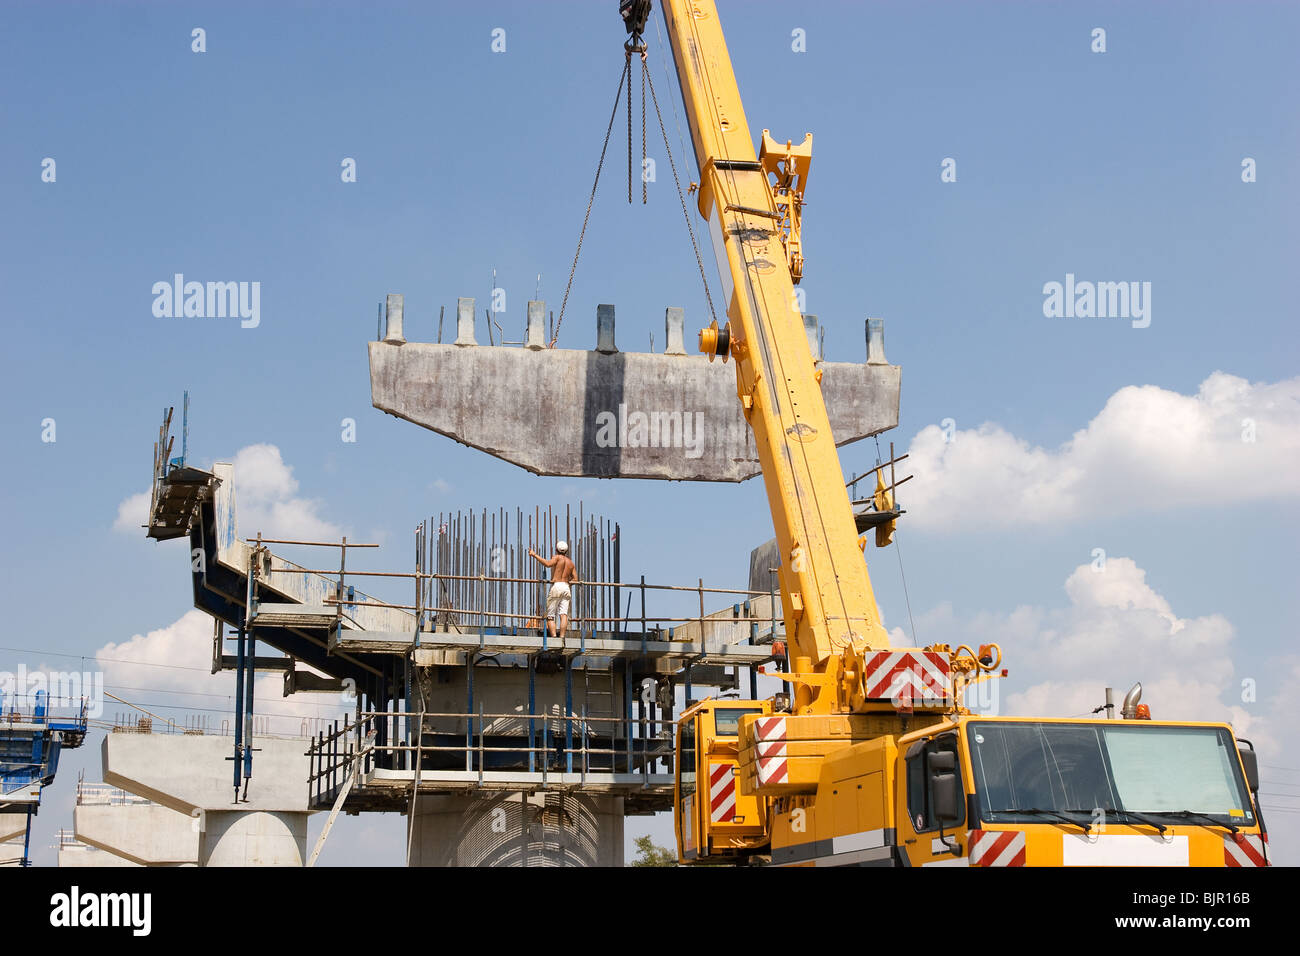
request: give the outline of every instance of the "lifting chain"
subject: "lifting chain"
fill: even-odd
[[[573,281],[577,264],[604,162],[623,89],[623,82],[631,83],[630,75],[631,63],[629,53],[622,71],[614,99],[614,105],[607,128],[596,172],[595,180],[589,197],[569,277],[563,298],[560,313],[552,333],[548,348],[554,348],[558,339]]]
[[[648,189],[645,168],[647,158],[645,93],[648,86],[694,255],[703,286],[710,317],[716,323],[717,316],[700,250],[682,188],[647,61],[646,43],[636,36],[625,45],[625,64],[621,73],[591,192],[588,201],[570,273],[563,297],[559,316],[556,321],[548,347],[554,348],[558,340],[578,262],[620,101],[623,97],[623,85],[627,84],[628,158],[628,203],[633,203],[633,185],[632,72],[632,54],[639,53],[641,60],[641,77],[642,203],[648,203]]]

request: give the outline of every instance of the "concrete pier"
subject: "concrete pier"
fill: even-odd
[[[623,866],[623,797],[550,791],[536,794],[507,793],[478,796],[432,795],[417,800],[411,852],[411,866]]]
[[[104,782],[149,799],[180,815],[192,828],[197,844],[195,857],[199,866],[301,866],[305,860],[308,810],[305,784],[310,769],[304,740],[257,737],[255,769],[246,801],[235,802],[232,781],[230,738],[214,736],[111,733],[105,736],[102,748]],[[124,834],[118,838],[127,848],[134,848],[141,859],[157,853],[142,835],[130,839]],[[174,821],[162,814],[159,821]]]
[[[470,794],[422,793],[416,798],[409,865],[414,866],[623,866],[624,797],[614,794],[549,790],[529,793],[498,789]],[[610,754],[588,752],[587,747],[607,747],[623,708],[623,691],[605,669],[593,675],[582,674],[575,682],[583,693],[572,703],[571,718],[581,711],[582,719],[565,721],[566,682],[559,672],[535,677],[531,712],[548,715],[551,723],[533,720],[533,768],[546,764],[555,772],[592,768],[613,771],[618,759]],[[489,717],[477,719],[480,731],[494,749],[492,766],[516,769],[522,779],[529,768],[529,697],[527,669],[507,665],[480,668],[474,680],[475,706]],[[463,709],[467,691],[465,666],[432,665],[416,669],[420,698],[432,713],[451,714]],[[423,737],[425,746],[434,747],[464,740],[470,728],[465,717],[427,717]],[[445,778],[453,762],[464,768],[464,755],[435,751],[425,755],[421,790]]]
[[[130,865],[151,866],[194,866],[198,862],[200,845],[199,818],[157,804],[144,797],[105,785],[84,785],[79,787],[77,804],[74,810],[74,836],[82,845],[100,852],[88,859],[110,855]],[[71,865],[96,865],[70,854]]]

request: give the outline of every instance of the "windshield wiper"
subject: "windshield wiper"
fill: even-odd
[[[1121,814],[1131,817],[1141,823],[1152,826],[1158,830],[1162,836],[1169,826],[1142,815],[1129,810],[1121,810],[1114,808],[1102,808],[1103,813],[1112,814]]]
[[[1090,832],[1090,826],[1056,811],[1036,808],[1008,808],[989,812],[994,813],[1015,813],[1044,816],[1050,817],[1060,822],[1078,827],[1085,833]],[[1071,812],[1084,813],[1090,811],[1066,811]]]
[[[1206,822],[1198,825],[1221,827],[1228,829],[1234,834],[1238,833],[1240,828],[1231,823],[1226,823],[1215,820],[1208,815],[1194,811],[1186,810],[1180,811],[1165,811],[1166,814],[1172,816],[1198,818]]]

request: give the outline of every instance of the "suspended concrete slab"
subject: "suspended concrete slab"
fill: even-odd
[[[614,306],[599,306],[596,350],[546,349],[543,332],[544,303],[530,302],[524,347],[477,345],[473,299],[459,299],[455,344],[407,343],[402,332],[402,296],[388,296],[388,331],[382,340],[368,343],[373,406],[540,475],[741,482],[760,473],[756,450],[737,398],[734,367],[685,352],[682,309],[667,312],[665,353],[620,352],[614,346]],[[836,444],[840,446],[897,427],[901,369],[884,361],[882,320],[867,320],[867,363],[821,362],[822,387]],[[816,316],[805,316],[814,357],[819,356]]]

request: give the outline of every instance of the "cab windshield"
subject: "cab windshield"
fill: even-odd
[[[1195,817],[1238,826],[1254,826],[1252,805],[1241,775],[1235,741],[1224,727],[1169,727],[1140,722],[1059,723],[1018,722],[972,722],[966,729],[981,816],[987,823],[1042,822],[1045,816],[1062,814],[1087,826],[1099,811],[1122,822],[1141,822],[1141,818],[1153,818],[1166,825]]]
[[[762,708],[720,708],[715,711],[715,732],[717,736],[738,736],[740,717],[749,714],[759,714],[763,712]]]

